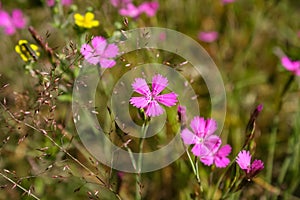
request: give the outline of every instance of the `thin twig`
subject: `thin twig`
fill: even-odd
[[[7,180],[12,183],[25,192],[30,196],[31,196],[37,200],[40,200],[38,197],[33,194],[32,193],[32,192],[26,189],[19,184],[14,181],[5,175],[0,172],[0,175]]]
[[[1,101],[0,103],[1,107],[9,114],[12,119],[18,123],[20,123],[40,133],[48,139],[57,147],[74,161],[83,168],[87,171],[93,176],[100,181],[101,184],[115,194],[118,199],[121,199],[119,195],[115,193],[111,187],[110,187],[97,175],[86,166],[68,152],[51,138],[44,129],[39,129],[25,122],[18,120],[5,106]]]

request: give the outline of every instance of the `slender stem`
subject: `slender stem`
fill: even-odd
[[[5,175],[0,172],[0,175],[7,180],[18,187],[19,188],[25,192],[30,196],[37,200],[40,200],[38,197],[33,194],[32,193],[32,192],[26,189],[19,184],[14,181]]]
[[[293,80],[294,80],[295,76],[294,74],[291,74],[284,85],[279,97],[279,101],[277,102],[276,109],[273,121],[272,131],[270,136],[269,145],[269,151],[267,163],[268,169],[267,167],[266,178],[267,182],[271,183],[270,182],[272,177],[273,165],[274,157],[276,146],[277,135],[279,120],[279,113],[282,107],[283,98],[289,89],[292,84]]]
[[[200,177],[199,173],[199,169],[198,162],[199,164],[198,159],[199,158],[196,158],[196,162],[195,166],[196,170],[196,174],[195,174],[197,179],[197,183],[198,182],[201,194],[203,194],[203,187],[202,186]]]
[[[142,128],[141,132],[142,138],[140,138],[139,152],[138,159],[137,168],[138,166],[138,173],[136,173],[136,194],[135,198],[136,200],[140,200],[141,198],[141,177],[142,159],[142,154],[144,143],[145,138],[147,133],[148,127],[149,126],[148,121],[145,121],[142,126]]]
[[[186,149],[186,152],[188,156],[190,162],[194,173],[196,176],[196,169],[194,165],[194,163],[189,153],[188,149]]]
[[[73,156],[56,142],[50,137],[44,129],[40,129],[32,125],[22,121],[18,120],[5,106],[1,101],[0,103],[1,107],[4,109],[15,122],[20,123],[40,133],[48,139],[57,147],[68,156],[75,162],[80,166],[87,171],[99,181],[104,187],[108,188],[111,192],[115,194],[115,196],[119,199],[121,199],[119,195],[109,186],[97,175],[90,169]]]

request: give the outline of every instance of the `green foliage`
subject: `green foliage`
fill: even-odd
[[[108,1],[82,1],[76,0],[71,7],[61,5],[50,8],[42,1],[2,1],[2,8],[9,10],[16,8],[22,8],[34,33],[24,29],[9,37],[1,32],[0,55],[0,142],[0,197],[7,199],[133,199],[140,189],[142,199],[267,199],[300,199],[300,126],[299,77],[295,77],[281,66],[276,49],[280,49],[294,60],[300,60],[300,39],[297,34],[299,27],[299,1],[257,0],[240,0],[224,5],[217,0],[189,0],[183,1],[173,0],[159,1],[160,6],[156,16],[149,18],[145,14],[136,19],[122,17]],[[153,26],[169,28],[186,34],[199,42],[211,56],[221,72],[227,94],[227,114],[221,137],[224,141],[232,146],[231,165],[225,169],[211,168],[189,158],[187,154],[163,169],[143,174],[138,177],[134,174],[118,172],[98,162],[85,148],[77,135],[72,116],[72,94],[74,82],[85,60],[80,53],[81,44],[90,42],[91,38],[99,35],[109,38],[123,38],[121,30]],[[167,144],[180,129],[176,108],[166,108],[167,124],[158,134],[148,139],[140,146],[141,140],[127,136],[115,122],[115,117],[111,113],[111,105],[108,100],[112,94],[114,84],[127,72],[142,63],[162,63],[180,70],[179,64],[184,62],[184,58],[159,50],[137,50],[117,59],[117,64],[123,67],[110,69],[103,74],[104,83],[98,83],[95,113],[106,134],[115,144],[133,152],[156,150]],[[257,157],[265,162],[265,168],[260,175],[250,181],[245,181],[243,173],[234,162],[235,157],[242,148],[249,134],[252,143],[247,146]],[[14,49],[19,39],[24,39],[39,46],[41,54],[37,61],[23,62]],[[210,115],[211,102],[204,80],[199,76],[191,85],[198,95],[199,108],[205,117]],[[83,13],[87,11],[95,12],[95,17],[100,23],[99,27],[86,30],[75,26],[73,17],[74,13]],[[215,30],[219,32],[219,39],[212,43],[205,43],[198,40],[197,33],[204,30]],[[249,130],[245,130],[251,114],[259,103],[264,104],[264,109]],[[131,116],[137,124],[142,124],[145,114],[141,111],[129,106]],[[198,172],[193,173],[191,162],[198,167]]]

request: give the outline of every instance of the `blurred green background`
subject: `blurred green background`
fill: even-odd
[[[256,148],[254,157],[265,162],[265,168],[255,181],[248,184],[244,190],[232,195],[230,199],[300,199],[299,175],[300,151],[299,78],[295,77],[289,85],[284,87],[293,75],[282,67],[275,49],[280,49],[293,60],[300,60],[300,38],[298,34],[300,27],[300,0],[237,0],[233,3],[224,5],[218,0],[160,0],[157,14],[150,18],[144,15],[136,19],[128,19],[128,28],[123,24],[124,19],[108,1],[74,1],[72,7],[64,7],[59,11],[47,7],[45,3],[40,1],[19,0],[11,1],[1,1],[3,9],[10,11],[15,8],[22,9],[29,25],[33,26],[42,37],[46,39],[57,54],[62,56],[69,55],[66,46],[70,49],[71,40],[75,45],[76,54],[63,59],[62,65],[66,71],[58,85],[59,89],[48,90],[55,96],[63,96],[58,98],[49,98],[52,106],[57,106],[53,112],[45,105],[39,105],[38,99],[46,97],[43,83],[39,77],[33,78],[14,49],[19,39],[25,39],[36,44],[27,29],[20,30],[12,36],[8,36],[1,32],[0,52],[0,87],[8,83],[10,85],[0,90],[0,101],[22,121],[47,130],[50,137],[95,173],[111,184],[111,188],[119,193],[122,199],[133,199],[135,190],[135,175],[123,173],[121,179],[116,172],[98,163],[82,146],[76,132],[72,121],[71,104],[68,100],[72,91],[72,85],[74,78],[72,63],[77,68],[80,45],[85,38],[85,34],[80,35],[74,27],[73,16],[75,12],[83,13],[87,10],[93,10],[101,25],[88,31],[86,35],[101,35],[109,38],[121,29],[127,30],[131,28],[151,26],[167,28],[181,32],[198,41],[207,51],[218,67],[224,82],[227,98],[226,118],[221,138],[232,146],[231,160],[241,150],[245,137],[245,129],[251,113],[258,104],[263,104],[264,108],[257,121],[255,134]],[[91,175],[44,136],[26,126],[12,119],[2,106],[0,112],[0,141],[0,172],[24,187],[42,199],[116,199],[116,196]],[[190,199],[197,187],[197,183],[193,175],[185,154],[181,159],[163,169],[142,175],[143,193],[144,199]],[[1,175],[0,175],[0,199],[34,199]],[[204,93],[198,100],[207,117],[210,113],[204,109],[209,106],[209,95],[202,84],[193,84],[194,89]],[[219,37],[215,42],[209,43],[201,42],[197,37],[199,31],[212,31],[218,31]],[[38,62],[33,64],[33,68],[48,72],[51,67],[45,52],[43,52]],[[203,167],[203,177],[208,177],[209,167]],[[42,114],[34,115],[37,107]],[[139,5],[143,1],[133,1]],[[175,63],[176,59],[167,61]],[[118,69],[112,71],[118,74]],[[29,111],[28,117],[25,111]]]

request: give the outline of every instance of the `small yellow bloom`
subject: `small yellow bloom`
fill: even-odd
[[[15,46],[15,50],[25,62],[32,60],[36,61],[40,54],[38,51],[38,46],[37,46],[33,44],[29,44],[27,40],[19,40],[18,44]]]
[[[99,26],[99,22],[98,20],[94,20],[94,14],[90,12],[87,12],[84,16],[80,14],[77,13],[75,14],[74,15],[75,24],[80,27],[81,27],[89,29],[93,27],[95,27]]]

